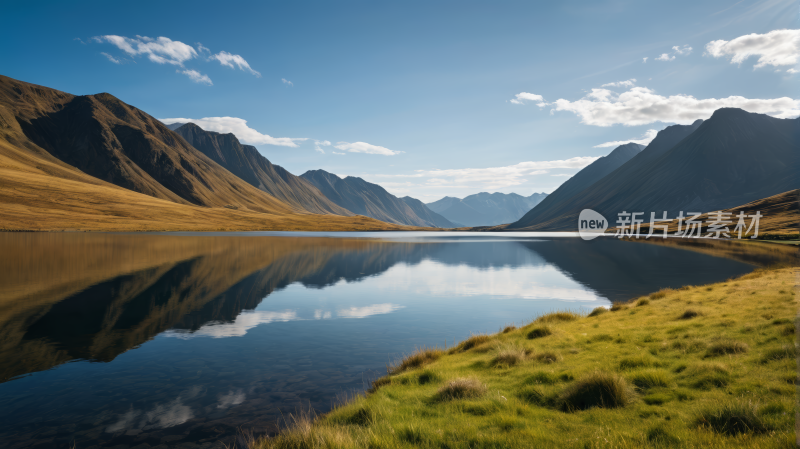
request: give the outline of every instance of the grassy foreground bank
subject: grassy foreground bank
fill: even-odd
[[[375,382],[371,391],[317,419],[289,416],[289,428],[274,438],[252,441],[251,448],[382,448],[407,447],[464,448],[587,447],[795,447],[795,428],[797,365],[795,344],[796,284],[800,272],[795,268],[762,269],[726,282],[661,291],[606,310],[596,310],[587,316],[564,311],[544,315],[521,328],[509,327],[494,335],[476,335],[453,348],[420,350],[389,368],[389,375]]]

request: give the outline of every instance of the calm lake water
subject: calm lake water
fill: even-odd
[[[89,447],[217,447],[220,441],[231,442],[239,427],[259,433],[274,432],[281,415],[305,406],[323,412],[348,394],[363,391],[393,361],[420,346],[451,345],[473,333],[498,331],[503,325],[524,323],[543,312],[562,309],[587,310],[669,287],[716,282],[751,271],[756,265],[728,258],[659,244],[599,239],[589,242],[574,238],[524,234],[450,234],[442,233],[318,234],[152,235],[0,233],[0,438],[0,446],[14,448]]]

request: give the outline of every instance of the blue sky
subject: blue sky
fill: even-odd
[[[241,140],[255,144],[266,157],[296,174],[319,168],[341,175],[354,175],[382,185],[398,196],[410,195],[429,202],[447,195],[461,197],[482,191],[516,192],[523,195],[552,190],[583,166],[614,149],[608,142],[642,140],[668,125],[706,117],[718,106],[737,106],[786,118],[800,114],[800,30],[797,0],[673,2],[610,1],[590,2],[164,2],[16,2],[4,6],[5,25],[0,30],[0,74],[76,94],[110,93],[160,119],[189,118],[212,130],[235,132]]]

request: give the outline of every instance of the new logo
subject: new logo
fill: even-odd
[[[602,215],[597,212],[590,209],[583,209],[579,216],[579,224],[578,228],[580,237],[585,240],[591,240],[603,234],[608,228],[608,222]]]

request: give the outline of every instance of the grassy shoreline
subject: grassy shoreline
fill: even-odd
[[[797,316],[797,267],[766,268],[721,283],[664,290],[586,315],[566,311],[545,315],[520,328],[511,326],[494,335],[477,335],[448,350],[435,348],[421,349],[388,369],[389,375],[376,381],[368,394],[356,398],[321,417],[289,416],[287,429],[275,437],[250,441],[252,448],[358,448],[423,447],[449,448],[510,447],[796,447],[795,426],[797,369],[795,321]]]

